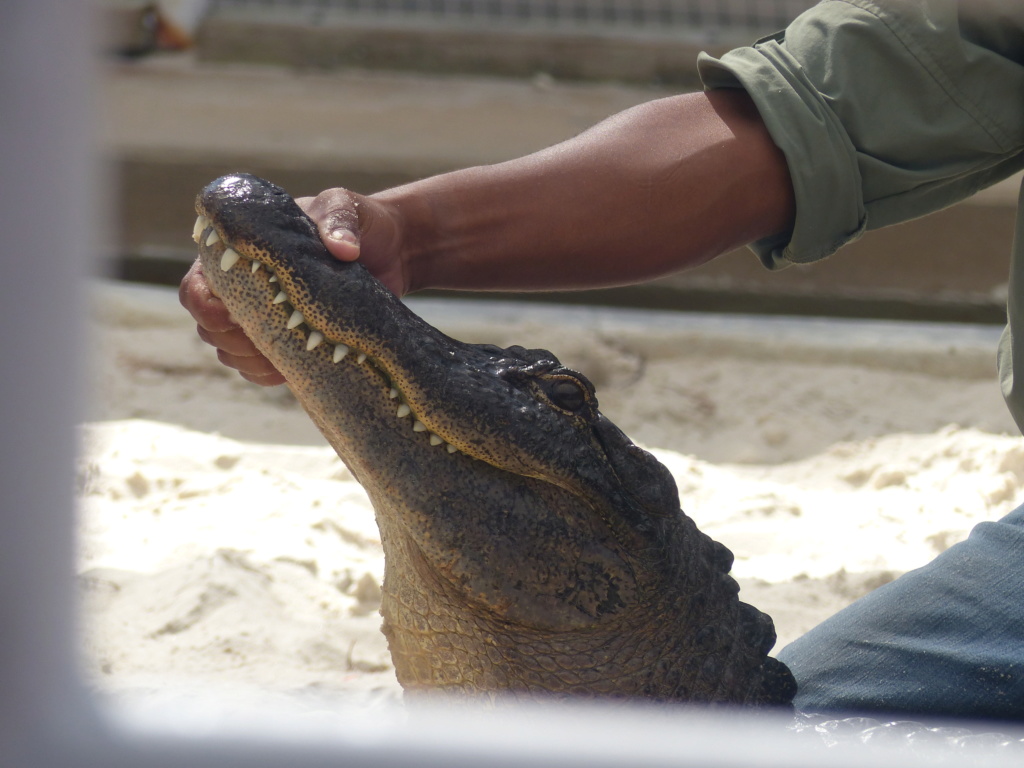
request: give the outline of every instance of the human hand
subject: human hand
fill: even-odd
[[[222,301],[211,291],[200,262],[197,258],[179,285],[179,300],[197,322],[197,333],[202,340],[216,348],[218,359],[226,366],[237,370],[242,377],[251,382],[264,386],[273,386],[284,383],[286,379],[256,347],[230,315]]]
[[[316,223],[325,246],[334,257],[346,262],[358,259],[391,290],[400,296],[406,291],[405,279],[398,255],[398,237],[397,216],[379,203],[339,188],[326,190],[316,197],[300,198],[296,201]],[[211,290],[198,258],[180,283],[179,300],[197,322],[197,333],[203,341],[215,347],[221,364],[237,370],[245,380],[264,386],[273,386],[287,382],[285,378],[256,347],[230,315],[223,303]]]
[[[329,252],[340,261],[358,260],[395,295],[403,296],[410,288],[401,255],[400,218],[396,208],[373,198],[355,194],[343,188],[331,188],[314,197],[297,198],[296,202],[317,225],[321,239]]]

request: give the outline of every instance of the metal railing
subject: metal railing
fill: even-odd
[[[270,11],[277,15],[294,15],[295,19],[315,22],[327,16],[347,13],[365,17],[425,19],[458,23],[468,21],[497,24],[545,23],[563,25],[609,25],[627,27],[649,27],[680,26],[703,28],[777,29],[785,26],[800,13],[815,4],[816,0],[214,0],[210,11]]]

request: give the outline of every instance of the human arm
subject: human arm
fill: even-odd
[[[697,265],[747,242],[785,231],[793,220],[793,201],[787,166],[744,91],[730,89],[660,99],[632,108],[559,145],[513,161],[443,174],[367,197],[336,189],[299,201],[318,224],[327,247],[340,259],[358,258],[398,295],[426,288],[493,290],[543,290],[587,288],[634,283]],[[282,381],[210,295],[202,273],[194,266],[181,284],[181,301],[198,320],[202,338],[218,347],[220,360],[257,383],[276,384]]]
[[[393,246],[392,258],[402,265],[400,283],[391,287],[401,294],[426,288],[489,290],[543,290],[591,288],[640,282],[700,264],[721,253],[789,227],[793,213],[787,166],[745,93],[735,90],[670,97],[632,108],[563,143],[521,159],[432,177],[372,197],[391,211],[398,231],[387,243],[369,242],[363,250]]]

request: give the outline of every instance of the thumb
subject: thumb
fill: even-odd
[[[321,238],[331,255],[343,261],[355,261],[359,256],[359,226],[358,217],[355,212],[349,208],[343,208],[339,210],[330,211],[318,224],[321,231]]]
[[[357,203],[352,194],[340,187],[324,191],[314,198],[297,198],[296,202],[316,223],[322,241],[330,254],[341,261],[352,261],[358,259],[360,252],[360,230]]]
[[[332,224],[328,221],[325,225],[321,225],[321,238],[328,251],[336,258],[343,261],[353,261],[359,258],[360,252],[360,245],[357,230],[343,223]]]

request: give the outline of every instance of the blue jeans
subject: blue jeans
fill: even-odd
[[[783,649],[777,656],[791,668],[798,682],[797,709],[810,712],[881,713],[900,716],[917,715],[1024,720],[1024,505],[999,521],[977,525],[967,540],[952,547],[924,567],[911,572],[863,597]]]

